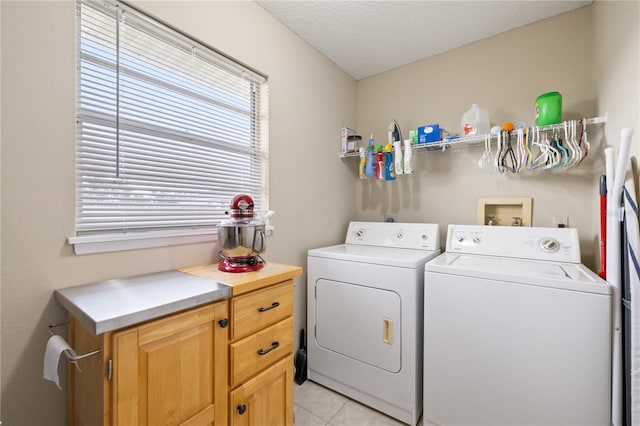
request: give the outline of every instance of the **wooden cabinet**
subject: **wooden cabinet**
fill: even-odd
[[[70,368],[71,390],[69,424],[84,425],[227,425],[227,360],[228,300],[196,308],[121,330],[94,336],[72,319],[70,333],[71,345],[81,351],[89,347],[102,349],[101,355],[82,360],[82,373]]]
[[[230,303],[231,307],[231,342],[229,346],[230,388],[229,420],[231,425],[282,426],[293,425],[293,358],[292,354],[293,340],[293,280],[288,280],[271,286],[232,298]]]
[[[69,425],[135,426],[142,425],[222,425],[293,426],[293,277],[301,274],[302,268],[269,263],[260,271],[237,274],[220,272],[215,264],[188,268],[181,271],[232,286],[231,298],[201,306],[132,326],[96,335],[84,328],[79,321],[71,317],[68,341],[78,354],[100,349],[100,353],[80,360],[81,373],[70,366]]]
[[[302,268],[272,263],[268,263],[260,271],[238,274],[221,272],[213,265],[182,269],[183,272],[218,281],[232,286],[232,297],[229,302],[230,307],[229,354],[229,425],[293,426],[293,305],[294,277],[301,274]]]
[[[258,425],[293,425],[293,355],[290,354],[271,367],[231,391],[229,399],[231,410],[229,414],[230,424],[235,426]]]

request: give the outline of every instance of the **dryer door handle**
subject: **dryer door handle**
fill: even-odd
[[[393,343],[393,320],[392,320],[388,318],[383,318],[383,342],[387,344],[392,345]]]

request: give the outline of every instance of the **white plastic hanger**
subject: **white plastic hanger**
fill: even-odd
[[[485,150],[479,161],[479,166],[481,169],[485,169],[494,170],[494,161],[491,149],[491,134],[485,134]]]

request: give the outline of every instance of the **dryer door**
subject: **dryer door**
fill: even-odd
[[[332,351],[361,362],[395,373],[401,370],[401,300],[399,295],[392,291],[323,279],[319,279],[316,284],[315,312],[316,316],[316,342],[321,348]]]

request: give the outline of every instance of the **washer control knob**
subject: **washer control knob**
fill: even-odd
[[[427,241],[429,238],[430,237],[426,234],[423,234],[422,233],[421,238],[423,241]]]
[[[460,243],[464,242],[464,237],[460,236],[458,238],[457,236],[457,241]]]
[[[357,231],[356,232],[355,234],[358,239],[363,239],[366,234],[366,233],[365,229],[362,228]]]
[[[557,251],[560,247],[560,243],[555,239],[551,238],[544,238],[540,243],[540,245],[543,250],[547,252],[553,252]]]
[[[479,244],[481,240],[480,239],[479,237],[475,237],[474,236],[473,241],[475,244]]]
[[[400,232],[396,233],[396,238],[399,239],[403,239],[404,237],[404,235],[402,231],[398,231]]]

